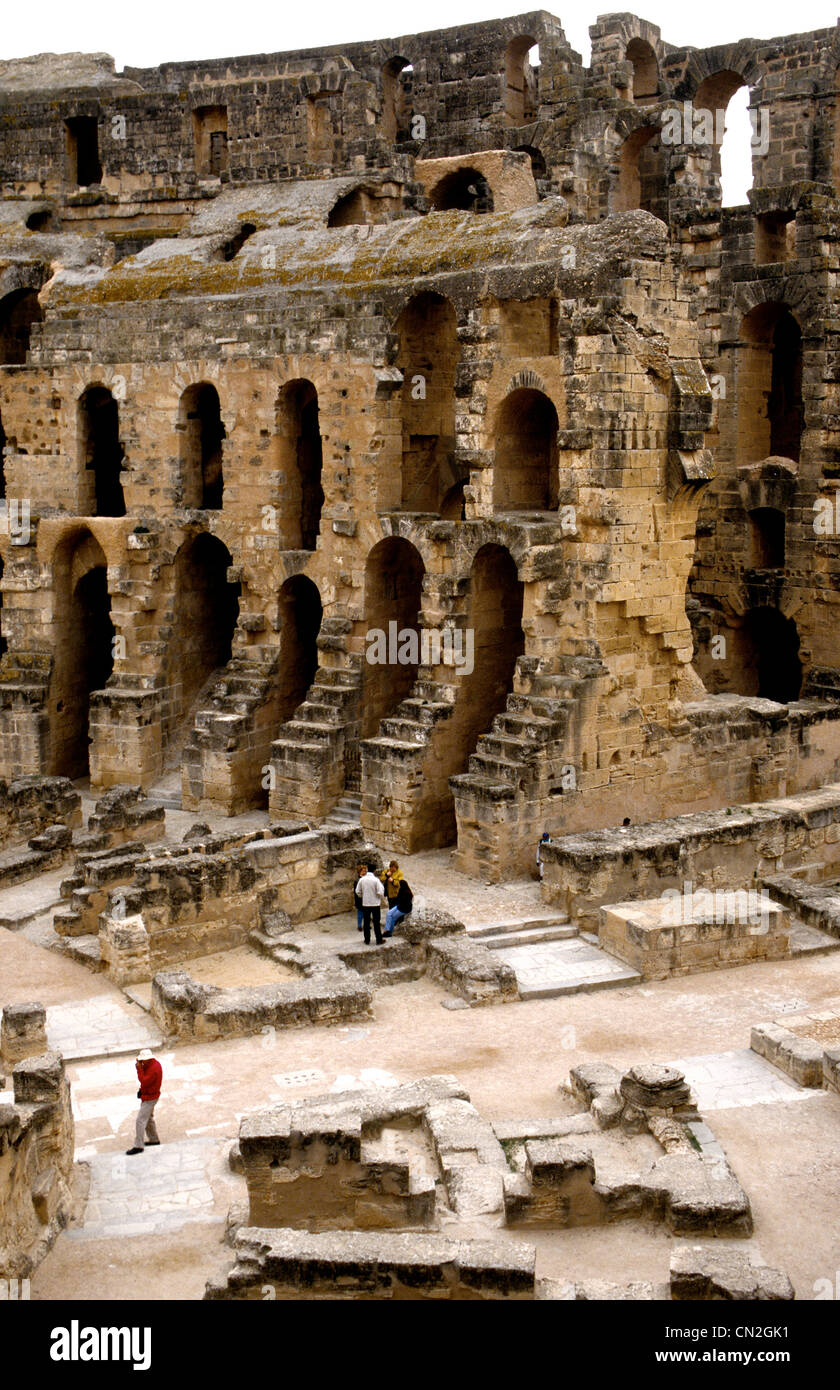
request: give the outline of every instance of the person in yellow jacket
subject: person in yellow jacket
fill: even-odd
[[[395,907],[403,875],[396,860],[391,860],[387,869],[381,875],[388,901],[389,909]]]

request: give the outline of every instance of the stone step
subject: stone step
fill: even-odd
[[[493,783],[509,784],[517,781],[522,774],[522,763],[498,756],[488,756],[481,752],[476,752],[470,756],[468,768],[469,773],[484,778]]]
[[[536,750],[534,741],[491,733],[480,736],[478,748],[478,755],[486,758],[497,759],[512,764],[525,759]]]
[[[542,743],[548,741],[556,727],[558,721],[551,720],[530,712],[505,712],[495,717],[493,726],[501,735]]]
[[[149,802],[164,809],[181,810],[182,806],[180,789],[150,788],[146,794]]]
[[[570,983],[541,986],[519,986],[520,997],[523,1001],[558,997],[579,993],[587,993],[614,988],[623,988],[630,984],[638,983],[642,979],[641,974],[628,967],[623,974],[608,978],[594,976],[589,979],[584,977]]]
[[[474,939],[483,939],[503,935],[512,935],[517,933],[552,929],[572,926],[567,916],[560,914],[549,914],[532,918],[478,924],[467,928],[469,936]],[[577,934],[577,928],[573,928],[573,934]]]
[[[63,954],[97,973],[104,971],[105,963],[101,957],[99,939],[97,935],[85,935],[66,939],[62,943],[61,949]]]
[[[293,719],[285,724],[275,742],[284,744],[293,743],[298,746],[309,747],[319,747],[332,742],[339,726],[332,724],[326,724]]]
[[[528,931],[514,931],[510,933],[487,937],[484,943],[488,948],[498,950],[510,946],[539,945],[554,941],[570,939],[578,935],[577,929],[570,924],[563,926],[549,927]]]
[[[391,717],[382,720],[379,727],[379,736],[388,738],[407,743],[425,744],[428,740],[428,727],[410,720]]]
[[[295,722],[301,722],[340,726],[344,723],[344,711],[342,707],[334,704],[317,702],[313,701],[310,697],[295,710],[294,717]]]
[[[57,935],[63,938],[72,938],[81,939],[84,934],[82,913],[71,908],[66,908],[53,914],[53,928]]]
[[[343,708],[356,693],[356,687],[344,685],[324,685],[317,683],[310,686],[307,703],[315,702]]]

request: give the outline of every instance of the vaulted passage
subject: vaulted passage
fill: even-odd
[[[743,320],[737,377],[737,454],[739,463],[757,462],[769,456],[780,456],[799,462],[803,424],[802,379],[802,340],[799,326],[789,309],[778,302],[756,306]]]
[[[379,542],[371,551],[366,564],[365,586],[368,653],[381,655],[385,660],[365,662],[361,735],[363,739],[376,736],[382,719],[390,715],[411,690],[418,672],[418,662],[405,659],[416,655],[417,641],[412,641],[409,634],[418,632],[424,565],[419,553],[408,541],[392,537]]]
[[[475,752],[479,737],[489,730],[495,716],[505,709],[508,694],[512,691],[516,662],[526,646],[522,626],[524,589],[511,554],[503,547],[492,543],[479,549],[471,570],[468,620],[460,656],[465,673],[461,678],[454,712],[449,719],[440,721],[432,736],[424,771],[424,791],[422,820],[415,848],[452,844],[456,833],[454,802],[448,779],[467,770],[471,754]],[[470,633],[472,642],[472,670],[467,673],[469,652]]]
[[[429,197],[432,211],[462,210],[477,213],[488,213],[494,211],[494,203],[492,190],[486,178],[474,168],[463,168],[445,175],[430,192]]]
[[[42,320],[43,316],[36,292],[29,288],[8,293],[0,302],[0,365],[25,365],[29,351],[32,325]]]
[[[650,43],[640,38],[635,38],[628,44],[625,57],[632,65],[632,99],[637,102],[644,102],[655,100],[658,91],[659,77],[656,54]]]
[[[802,683],[802,665],[799,655],[800,641],[795,622],[786,618],[776,608],[760,607],[749,610],[735,639],[735,670],[733,689],[737,694],[754,695],[783,703],[798,700]]]
[[[304,701],[318,666],[317,638],[322,621],[322,605],[319,591],[313,582],[303,575],[297,575],[284,582],[279,594],[281,626],[280,644],[279,723],[290,720],[298,705]]]
[[[519,126],[532,122],[535,118],[537,106],[537,67],[530,62],[531,52],[538,62],[538,49],[533,37],[519,36],[508,41],[505,53],[505,117],[508,125]]]
[[[494,477],[494,508],[501,512],[544,511],[557,507],[558,480],[557,412],[552,402],[540,391],[528,388],[520,388],[510,393],[501,404],[497,417]]]
[[[232,562],[229,550],[215,537],[203,533],[181,545],[175,560],[175,594],[173,636],[169,652],[169,673],[170,707],[168,725],[171,732],[180,719],[189,714],[197,697],[214,672],[225,666],[231,657],[233,635],[238,616],[240,585],[228,583],[227,572]]]
[[[455,403],[454,388],[459,352],[455,311],[451,303],[440,295],[425,292],[411,300],[398,319],[399,349],[398,363],[404,378],[402,393],[402,510],[440,514],[444,499],[461,485],[455,463]]]
[[[323,447],[320,431],[317,389],[309,380],[297,380],[286,384],[280,391],[276,404],[276,428],[277,458],[282,506],[280,525],[283,548],[314,551],[316,547],[324,498],[322,482]]]
[[[179,412],[178,428],[180,437],[182,505],[187,508],[221,510],[223,503],[223,443],[226,433],[221,417],[220,401],[216,387],[206,383],[199,383],[188,388],[181,397]]]
[[[625,140],[620,153],[619,176],[618,185],[613,195],[611,211],[622,212],[640,209],[666,220],[668,215],[667,176],[665,153],[657,126],[645,126],[631,133]]]
[[[86,515],[118,517],[126,514],[123,490],[120,476],[124,454],[119,435],[119,417],[118,404],[109,390],[102,386],[92,386],[86,390],[80,399],[78,407],[78,428],[79,450],[83,470],[82,481],[82,512]]]
[[[384,138],[390,142],[401,142],[410,138],[412,114],[411,96],[413,81],[413,68],[406,59],[400,56],[395,56],[386,62],[382,70],[382,127]]]
[[[85,530],[61,545],[55,561],[55,664],[50,694],[53,773],[74,778],[86,776],[89,770],[89,721],[91,693],[104,687],[112,671],[114,627],[111,619],[105,554],[91,533]]]

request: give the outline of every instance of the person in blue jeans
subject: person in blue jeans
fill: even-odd
[[[411,913],[413,905],[413,895],[407,882],[403,877],[400,882],[398,895],[395,903],[389,910],[386,916],[384,930],[385,937],[393,936],[395,926]]]

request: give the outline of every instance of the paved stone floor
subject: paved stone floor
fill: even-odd
[[[703,1113],[719,1110],[806,1100],[814,1097],[814,1092],[798,1085],[769,1063],[749,1049],[679,1058],[671,1064],[684,1072]]]
[[[161,1034],[148,1015],[137,1005],[116,992],[112,997],[105,996],[53,1005],[47,1008],[47,1035],[50,1046],[62,1053],[67,1061],[135,1051],[145,1047],[155,1046],[161,1042]]]
[[[227,1161],[230,1145],[227,1140],[191,1138],[149,1149],[138,1155],[115,1154],[89,1155],[90,1185],[83,1226],[68,1230],[67,1235],[73,1241],[138,1236],[176,1232],[187,1222],[217,1220],[216,1205],[224,1189],[230,1201],[241,1196],[244,1184],[229,1172]]]
[[[641,979],[638,972],[585,940],[574,938],[542,944],[503,948],[493,953],[514,969],[522,998],[526,1000],[551,997],[573,992],[625,985]]]

